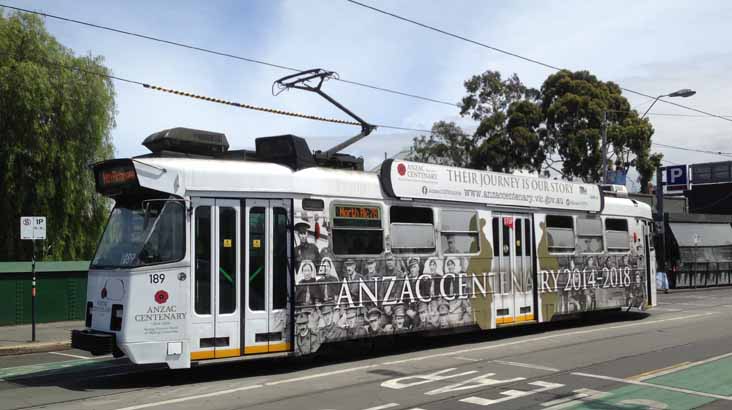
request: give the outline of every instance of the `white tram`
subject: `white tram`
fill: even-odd
[[[304,140],[293,136],[259,138],[256,151],[229,151],[225,135],[179,128],[150,135],[144,143],[154,153],[135,158],[104,161],[94,166],[98,192],[114,199],[116,204],[89,270],[86,329],[72,331],[72,346],[99,354],[125,355],[134,363],[167,363],[170,368],[186,368],[202,360],[310,354],[325,343],[411,332],[442,333],[475,328],[486,330],[509,325],[536,323],[603,309],[647,308],[656,304],[651,209],[646,205],[592,185],[394,160],[384,161],[379,174],[352,170],[318,166]]]

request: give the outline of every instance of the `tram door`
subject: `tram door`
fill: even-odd
[[[241,257],[240,247],[241,235],[239,228],[241,216],[240,201],[227,199],[193,198],[192,203],[193,210],[192,219],[192,284],[193,306],[191,320],[191,355],[193,360],[230,357],[240,355],[240,304],[238,300],[238,291],[241,287],[240,263]]]
[[[280,352],[291,350],[288,295],[291,287],[291,248],[292,239],[289,227],[291,219],[291,200],[282,200],[246,199],[245,204],[245,241],[246,257],[243,265],[246,272],[246,288],[241,300],[246,300],[245,320],[242,336],[242,349],[245,354]]]
[[[492,269],[496,274],[493,291],[496,311],[496,324],[506,324],[534,319],[533,294],[533,281],[532,277],[533,267],[533,244],[531,230],[531,217],[526,215],[503,213],[494,213],[492,221],[494,258]]]

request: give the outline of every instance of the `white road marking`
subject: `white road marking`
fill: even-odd
[[[732,352],[728,353],[716,356],[699,361],[686,364],[681,366],[669,368],[665,370],[650,374],[645,375],[635,380],[642,381],[661,376],[673,373],[693,367],[732,356]]]
[[[661,389],[693,395],[718,399],[728,401],[732,401],[732,397],[702,392],[686,389],[667,386],[639,381],[600,375],[576,372],[570,374],[584,377],[593,378],[604,380],[613,381],[621,383],[636,385],[645,387]]]
[[[553,368],[539,365],[529,364],[509,361],[493,360],[493,362],[500,364],[528,368],[542,370],[554,372],[558,372],[561,370]]]
[[[272,386],[282,384],[290,383],[300,381],[308,380],[346,373],[377,367],[379,365],[366,365],[364,366],[356,367],[337,370],[329,372],[320,373],[304,376],[287,379],[280,380],[264,383],[264,385],[268,386]]]
[[[467,357],[458,356],[454,358],[456,359],[465,361],[476,362],[478,362],[482,360],[480,359],[471,358]]]
[[[574,395],[546,402],[541,404],[544,407],[549,407],[544,410],[559,410],[574,406],[586,402],[602,398],[610,394],[609,393],[590,389],[582,388],[573,391]]]
[[[149,403],[121,408],[115,410],[136,410],[153,407],[161,406],[189,401],[204,398],[217,396],[236,392],[249,390],[264,387],[260,384],[252,385],[232,389],[197,395],[188,396],[179,398]]]
[[[72,354],[65,353],[59,352],[49,352],[49,354],[52,354],[62,356],[77,358],[81,359],[85,359],[90,360],[96,358],[94,357],[90,357]]]
[[[389,365],[400,364],[431,359],[441,357],[445,357],[465,354],[480,351],[490,350],[515,345],[539,341],[555,339],[567,336],[571,336],[594,333],[610,330],[643,326],[648,326],[654,324],[689,319],[718,314],[718,312],[707,312],[703,313],[648,321],[643,321],[627,324],[615,326],[604,326],[593,329],[583,330],[554,334],[528,339],[519,340],[491,345],[464,349],[442,353],[433,354],[386,362],[381,365]]]
[[[398,406],[400,405],[397,403],[389,403],[383,405],[372,407],[363,410],[382,410]]]
[[[500,393],[504,397],[497,399],[489,399],[473,396],[458,400],[461,402],[473,404],[481,406],[487,406],[519,398],[554,389],[565,386],[563,384],[540,381],[527,383],[530,385],[538,386],[541,388],[528,391],[510,389],[512,390],[507,390]]]
[[[658,311],[669,312],[678,312],[682,311],[682,309],[666,308],[655,308],[654,306],[653,310],[654,312]]]

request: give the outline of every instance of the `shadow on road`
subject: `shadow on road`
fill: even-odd
[[[370,340],[347,342],[323,346],[317,355],[298,358],[265,359],[202,365],[183,370],[170,370],[164,365],[136,365],[124,360],[117,360],[116,364],[102,363],[97,366],[87,366],[34,373],[5,380],[11,383],[30,387],[43,386],[54,386],[76,391],[101,390],[122,390],[174,386],[231,379],[246,379],[250,377],[283,375],[292,372],[380,357],[386,358],[407,353],[427,351],[440,348],[462,346],[594,325],[641,320],[650,315],[643,312],[602,312],[589,316],[535,325],[507,327],[486,332],[476,330],[464,333],[426,337],[422,335],[409,335],[387,336]]]

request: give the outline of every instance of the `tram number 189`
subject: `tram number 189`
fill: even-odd
[[[159,283],[163,283],[165,279],[165,274],[161,273],[159,274],[149,274],[149,277],[150,283],[159,284]]]

